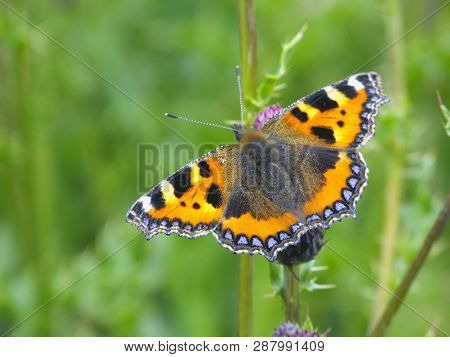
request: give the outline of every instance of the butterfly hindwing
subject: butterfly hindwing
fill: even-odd
[[[304,203],[303,210],[307,225],[313,226],[317,223],[326,228],[335,221],[347,216],[355,217],[355,213],[356,205],[364,188],[367,184],[368,173],[368,169],[361,154],[355,150],[350,150],[342,151],[336,150],[327,152],[319,150],[316,160],[321,169],[321,179],[317,178],[320,183]]]
[[[276,259],[277,252],[288,244],[294,244],[298,239],[297,234],[303,226],[299,221],[299,217],[270,202],[260,193],[254,193],[250,194],[241,190],[238,188],[230,197],[220,224],[215,229],[213,232],[220,244],[235,253],[261,254],[271,261]],[[261,201],[265,204],[260,205]]]
[[[280,136],[292,136],[292,132],[298,135],[298,140],[307,139],[315,145],[327,146],[339,148],[355,148],[363,146],[373,135],[375,131],[375,118],[378,114],[378,109],[382,104],[387,102],[387,98],[383,94],[380,76],[374,72],[368,72],[354,75],[324,88],[311,94],[288,107],[273,121],[269,121],[267,130],[278,132]]]
[[[140,198],[136,202],[129,211],[127,215],[127,221],[136,226],[149,238],[158,233],[170,234],[174,233],[191,238],[207,234],[218,224],[227,200],[227,194],[225,190],[224,167],[226,147],[220,147],[189,164],[186,165],[163,181]]]

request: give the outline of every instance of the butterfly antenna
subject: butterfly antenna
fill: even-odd
[[[236,130],[230,127],[224,126],[217,124],[206,122],[204,122],[196,120],[182,116],[169,113],[165,113],[165,116],[176,119],[184,120],[192,123],[199,124],[207,126],[220,128],[230,130],[235,132]]]
[[[239,94],[240,109],[241,123],[242,128],[244,128],[244,114],[243,97],[241,81],[241,74],[240,67],[238,66],[236,66],[235,70],[236,72],[237,82]]]

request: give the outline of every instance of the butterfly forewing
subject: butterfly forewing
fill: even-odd
[[[137,200],[127,214],[127,221],[136,226],[149,238],[158,233],[170,234],[174,233],[192,238],[206,234],[218,224],[227,200],[224,162],[227,162],[227,152],[231,151],[231,146],[225,146],[213,151],[183,167]]]
[[[387,98],[383,94],[380,76],[373,72],[354,75],[311,94],[286,108],[280,116],[266,125],[263,130],[276,133],[280,136],[287,136],[298,142],[310,142],[314,145],[328,146],[338,148],[355,148],[363,146],[375,131],[375,124],[374,120],[378,113],[378,109],[382,104],[387,102]],[[297,137],[292,138],[292,132],[296,133]]]

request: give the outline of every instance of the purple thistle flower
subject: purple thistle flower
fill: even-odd
[[[261,113],[259,113],[254,123],[253,128],[256,130],[261,130],[264,125],[267,121],[275,116],[281,112],[282,108],[281,106],[276,104],[276,105],[267,106]]]
[[[302,331],[299,325],[288,322],[284,322],[278,327],[274,330],[273,337],[314,337],[323,336],[314,331]]]

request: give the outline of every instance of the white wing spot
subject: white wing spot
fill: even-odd
[[[356,79],[356,76],[351,76],[348,81],[348,84],[354,87],[358,92],[359,90],[364,88],[363,84]]]
[[[138,201],[142,203],[142,207],[145,212],[148,212],[152,207],[151,202],[151,198],[145,195],[146,196],[142,196]]]

